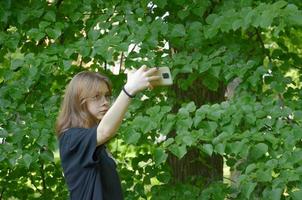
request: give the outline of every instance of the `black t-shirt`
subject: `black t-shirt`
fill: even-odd
[[[60,156],[65,178],[69,191],[71,200],[122,200],[123,198],[120,180],[116,170],[116,163],[107,153],[105,145],[96,146],[97,142],[96,138],[97,136],[96,127],[88,129],[84,128],[71,128],[61,134],[59,140]]]

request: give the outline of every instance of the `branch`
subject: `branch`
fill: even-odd
[[[257,38],[261,45],[264,55],[266,55],[269,59],[270,62],[272,62],[272,60],[269,54],[270,53],[266,53],[266,49],[264,45],[264,43],[262,39],[261,35],[258,29],[256,28],[255,27],[256,30]]]
[[[223,179],[226,179],[234,183],[237,183],[235,181],[231,179],[224,176],[223,175]]]
[[[175,53],[175,49],[172,47],[170,47],[169,55],[171,59],[172,57]]]
[[[107,70],[107,61],[105,59],[104,64],[104,68],[106,72]]]
[[[51,163],[59,172],[61,169],[60,170],[54,161],[52,161]]]
[[[33,95],[34,90],[35,92],[36,86],[38,86],[40,84],[39,79],[40,81],[40,77],[29,89],[29,92],[25,94],[23,102],[24,101],[25,103],[27,99],[32,93]]]
[[[127,58],[125,55],[124,57],[127,59],[128,56],[132,53],[137,45],[138,44],[135,44],[128,54]]]
[[[132,53],[137,45],[136,43],[131,50],[128,55]]]
[[[3,195],[5,190],[5,187],[3,187],[3,188],[0,195],[0,200],[2,200]]]
[[[82,64],[83,64],[83,60],[81,56],[80,58],[80,62],[79,66],[82,67],[83,67]]]
[[[58,9],[63,1],[64,0],[58,0],[58,2],[56,4],[56,8]]]
[[[119,75],[122,67],[122,66],[124,58],[124,52],[122,52],[120,60],[119,73],[118,71]]]
[[[278,97],[281,103],[281,107],[284,108],[285,104],[284,102],[284,98],[282,94],[280,93],[278,93]]]

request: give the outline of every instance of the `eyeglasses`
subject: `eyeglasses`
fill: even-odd
[[[110,103],[111,102],[113,101],[113,97],[110,95],[106,94],[105,96],[103,95],[98,95],[91,97],[87,97],[82,99],[81,104],[82,104],[84,103],[86,99],[88,99],[95,102],[104,102],[105,100]]]

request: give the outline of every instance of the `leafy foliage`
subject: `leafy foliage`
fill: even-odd
[[[16,198],[21,199],[66,199],[67,191],[57,153],[57,143],[53,128],[65,86],[73,75],[82,70],[98,71],[110,77],[114,86],[113,95],[117,96],[125,80],[123,72],[115,76],[109,69],[124,64],[125,68],[138,67],[144,64],[151,66],[167,66],[171,68],[175,84],[173,88],[157,88],[152,91],[146,91],[134,100],[119,131],[119,135],[110,145],[114,155],[119,159],[119,168],[126,199],[290,199],[299,200],[302,195],[302,126],[301,77],[302,53],[302,3],[298,0],[285,1],[237,0],[232,1],[208,0],[185,0],[123,1],[80,0],[17,1],[7,0],[0,2],[0,109],[1,113],[0,122],[0,199]],[[228,185],[217,181],[208,185],[199,177],[188,177],[188,182],[181,184],[171,184],[173,175],[166,161],[170,152],[180,159],[192,149],[199,149],[201,159],[206,155],[222,155],[230,169],[240,171],[237,184]],[[236,78],[242,79],[232,99],[221,102],[196,102],[187,96],[178,97],[175,88],[184,92],[193,91],[197,83],[212,91],[217,91],[221,83],[226,85]],[[180,109],[174,111],[172,105],[179,105]],[[168,134],[175,130],[175,138]],[[144,95],[143,100],[138,99]]]

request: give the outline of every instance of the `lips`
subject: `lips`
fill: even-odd
[[[104,111],[100,111],[101,113],[105,113],[109,110],[102,110]]]

